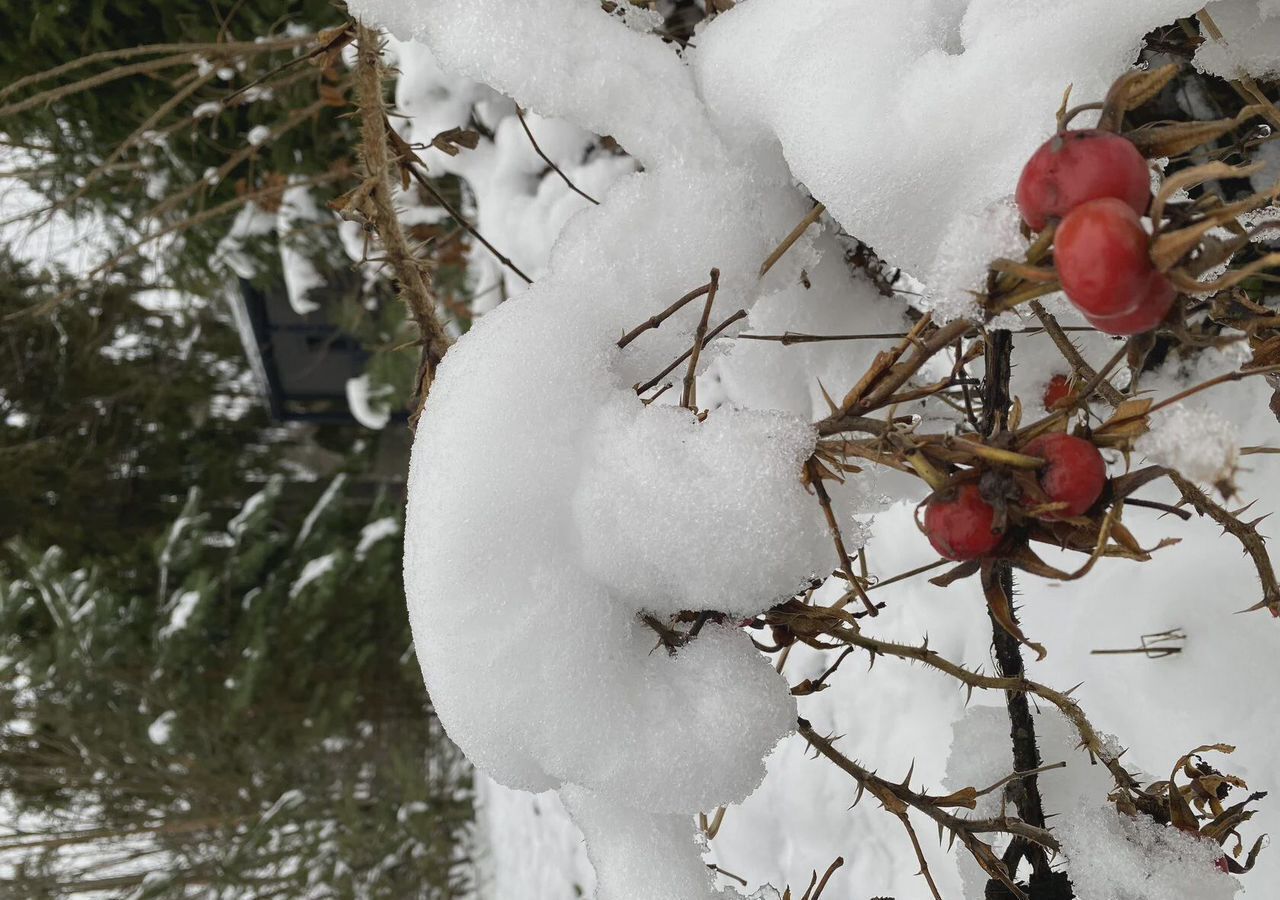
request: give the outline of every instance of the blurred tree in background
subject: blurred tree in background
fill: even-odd
[[[101,215],[107,231],[123,240],[135,239],[144,228],[179,228],[183,238],[163,267],[182,289],[205,289],[222,281],[213,263],[228,222],[220,217],[184,225],[196,213],[225,204],[274,182],[320,175],[345,167],[357,135],[353,124],[344,117],[339,59],[324,56],[319,64],[294,65],[262,84],[254,84],[299,57],[297,51],[315,43],[314,33],[345,23],[345,11],[330,0],[255,0],[251,3],[205,0],[0,0],[0,35],[23,52],[0,54],[0,127],[10,142],[39,153],[36,163],[20,175],[33,188],[70,215]],[[34,79],[73,62],[82,64],[58,77]],[[137,54],[131,48],[150,46],[158,52]]]
[[[122,594],[105,587],[99,571],[75,567],[58,547],[39,552],[18,541],[10,547],[25,569],[0,590],[0,775],[18,820],[17,830],[0,841],[0,861],[14,867],[0,885],[23,897],[64,896],[103,888],[138,897],[455,897],[468,885],[463,839],[471,817],[469,771],[438,726],[424,698],[398,584],[399,521],[386,497],[369,504],[344,502],[345,475],[336,477],[299,523],[279,520],[282,479],[269,481],[224,528],[214,528],[195,488],[154,554],[158,597]]]
[[[141,304],[136,278],[92,286],[86,298],[58,305],[47,317],[17,314],[56,293],[72,279],[64,272],[36,270],[0,249],[0,317],[7,319],[0,365],[0,455],[0,543],[20,535],[32,546],[60,545],[70,557],[83,563],[108,562],[111,587],[132,587],[147,580],[150,542],[171,520],[191,484],[199,484],[214,503],[238,506],[247,482],[263,480],[280,467],[277,446],[283,437],[254,400],[239,339],[204,306],[188,305],[179,310],[151,311]]]
[[[40,195],[43,208],[21,213],[24,226],[63,216],[92,224],[103,254],[76,272],[24,262],[0,248],[0,700],[0,837],[0,897],[452,898],[468,890],[467,834],[472,815],[470,772],[433,717],[412,650],[400,578],[401,481],[405,458],[395,439],[351,425],[281,425],[267,416],[228,303],[242,277],[290,292],[290,301],[351,335],[370,352],[369,377],[406,403],[418,363],[402,309],[383,273],[353,269],[361,241],[325,205],[358,181],[351,168],[358,135],[348,115],[347,13],[329,0],[0,0],[0,140],[7,172]],[[446,251],[442,284],[466,284],[457,229],[426,235]],[[438,189],[457,200],[456,179]]]

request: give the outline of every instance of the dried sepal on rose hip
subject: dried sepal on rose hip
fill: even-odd
[[[1052,221],[1062,218],[1081,204],[1103,198],[1112,198],[1125,203],[1138,215],[1146,214],[1151,198],[1151,181],[1147,162],[1132,142],[1116,134],[1095,129],[1060,132],[1040,147],[1025,166],[1017,186],[1016,201],[1023,218],[1034,231],[1041,231]]]
[[[975,560],[992,554],[1003,540],[1004,534],[996,530],[997,518],[995,508],[984,499],[977,484],[967,483],[942,489],[926,500],[923,529],[932,546],[944,558],[955,561]]]
[[[1088,440],[1063,433],[1049,433],[1034,439],[1020,450],[1024,455],[1040,457],[1046,461],[1046,465],[1037,471],[1037,479],[1050,503],[1067,505],[1059,511],[1047,514],[1045,518],[1073,518],[1083,515],[1097,502],[1106,484],[1106,464],[1097,448]]]

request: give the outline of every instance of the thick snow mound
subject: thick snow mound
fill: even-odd
[[[575,218],[557,249],[548,278],[481,320],[443,363],[415,444],[409,499],[406,582],[425,675],[444,724],[474,760],[505,784],[539,790],[570,781],[651,810],[691,812],[746,795],[763,775],[762,758],[789,727],[794,711],[785,687],[742,634],[711,627],[673,658],[653,650],[656,636],[637,621],[637,612],[724,607],[745,615],[761,610],[819,571],[830,548],[818,507],[800,484],[801,466],[815,439],[806,421],[780,414],[716,409],[702,425],[686,409],[642,405],[631,387],[687,348],[699,310],[690,310],[619,352],[615,342],[622,332],[700,281],[717,260],[734,272],[750,271],[793,218],[784,212],[769,229],[734,231],[721,222],[758,223],[765,212],[746,192],[718,190],[646,173],[618,186],[604,206]],[[594,240],[652,216],[655,206],[671,209],[679,225],[643,248],[624,248],[604,271],[581,264]],[[727,276],[724,291],[737,303],[750,300],[752,279]],[[685,228],[704,236],[701,246],[688,240]],[[666,265],[647,265],[651,253]]]
[[[1195,0],[1089,1],[1047,5],[1035,0],[837,0],[803,3],[792,0],[751,0],[718,17],[699,37],[693,60],[704,96],[723,128],[750,142],[780,143],[790,169],[851,233],[872,245],[882,256],[920,275],[929,272],[939,247],[959,214],[980,211],[1009,194],[1026,159],[1055,129],[1054,115],[1069,84],[1077,103],[1100,99],[1114,79],[1132,64],[1147,31],[1198,10]]]

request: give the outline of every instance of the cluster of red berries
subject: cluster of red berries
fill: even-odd
[[[1151,201],[1149,165],[1131,141],[1114,133],[1098,130],[1062,131],[1038,149],[1026,165],[1017,186],[1016,200],[1025,222],[1036,232],[1057,220],[1054,258],[1064,293],[1096,329],[1115,335],[1131,335],[1151,331],[1166,318],[1177,294],[1168,279],[1154,267],[1150,257],[1150,238],[1140,221]]]
[[[1087,440],[1063,433],[1051,433],[1035,438],[1019,451],[1023,454],[1044,459],[1046,464],[1037,471],[1039,484],[1046,498],[1044,502],[1023,497],[1025,506],[1064,504],[1061,508],[1049,512],[1043,517],[1051,519],[1073,518],[1083,515],[1099,500],[1106,483],[1106,466],[1097,448]],[[927,502],[924,513],[924,530],[935,550],[945,558],[957,561],[973,560],[993,554],[1005,537],[997,527],[996,507],[984,497],[978,483],[967,482],[935,493]]]

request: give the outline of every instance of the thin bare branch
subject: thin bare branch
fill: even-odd
[[[542,150],[531,130],[520,107],[517,104],[516,111],[518,119],[533,148],[539,157],[554,171],[571,190],[592,204],[599,206],[599,202],[576,186],[557,164]]]

